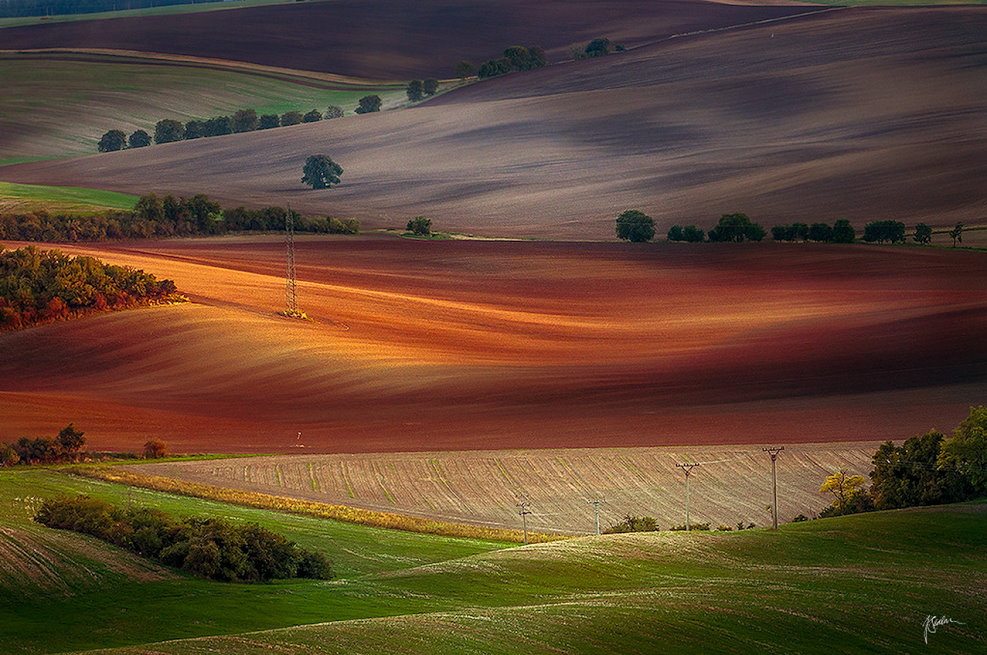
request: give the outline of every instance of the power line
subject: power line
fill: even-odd
[[[676,463],[675,466],[684,470],[685,474],[686,488],[686,532],[690,531],[690,491],[689,482],[692,470],[702,464],[696,462],[694,463]]]

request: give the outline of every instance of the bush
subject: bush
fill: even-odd
[[[151,145],[151,136],[144,130],[139,129],[133,132],[128,138],[128,144],[129,148],[139,148]]]
[[[638,210],[626,210],[620,214],[616,220],[616,234],[619,239],[626,240],[633,242],[646,242],[651,240],[655,236],[654,220],[649,216]]]
[[[322,120],[322,114],[318,110],[314,109],[303,115],[302,119],[303,123],[310,123],[317,122]]]
[[[216,116],[205,121],[203,125],[203,136],[208,137],[227,135],[233,133],[233,123],[230,116]]]
[[[423,81],[423,93],[427,96],[432,96],[436,94],[438,90],[439,86],[439,81],[435,78],[428,78]]]
[[[301,124],[303,120],[303,115],[297,111],[291,111],[284,113],[281,117],[281,126],[283,127]]]
[[[167,456],[167,444],[163,441],[159,439],[151,439],[144,444],[143,451],[143,457],[146,459],[159,459]]]
[[[652,532],[659,531],[658,523],[656,518],[649,516],[637,516],[625,515],[622,520],[603,531],[604,534],[630,533],[633,532]]]
[[[339,118],[344,116],[344,112],[342,108],[338,106],[330,105],[327,109],[324,115],[324,119],[328,120],[331,119]]]
[[[368,95],[359,99],[357,108],[355,109],[355,113],[360,114],[379,112],[382,105],[382,99],[377,95]]]
[[[705,523],[691,523],[689,527],[690,531],[709,531],[711,523],[707,522]],[[685,523],[677,526],[670,528],[671,531],[686,531]],[[753,524],[750,526],[753,527]]]
[[[613,45],[609,39],[601,37],[593,40],[587,44],[584,50],[584,55],[587,57],[595,57],[608,55],[613,52]]]
[[[409,232],[419,236],[429,236],[431,233],[431,220],[423,216],[417,216],[408,221],[406,228]]]
[[[99,152],[109,152],[122,150],[126,146],[127,140],[126,134],[120,130],[110,130],[102,135],[97,145]]]
[[[257,130],[259,125],[259,120],[256,111],[252,109],[240,109],[235,112],[231,118],[232,133],[243,133]]]
[[[422,81],[416,79],[409,82],[406,89],[406,92],[409,102],[416,102],[421,100],[423,96],[423,86]]]
[[[206,137],[205,128],[205,123],[197,120],[190,120],[185,125],[185,139],[189,140]]]
[[[183,124],[177,120],[165,119],[158,122],[155,127],[154,139],[155,143],[160,144],[179,141],[185,139],[185,129]]]
[[[324,554],[301,548],[281,535],[254,524],[238,525],[221,519],[187,518],[177,522],[160,511],[144,508],[123,508],[84,496],[45,499],[35,517],[35,521],[50,528],[65,529],[85,533],[144,556],[204,578],[229,582],[264,581],[275,579],[302,577],[317,579],[332,578],[332,563]]]
[[[276,114],[264,114],[259,117],[258,129],[262,130],[280,127],[280,117]]]
[[[793,518],[791,522],[795,523],[808,521],[808,519],[805,515],[800,513]]]

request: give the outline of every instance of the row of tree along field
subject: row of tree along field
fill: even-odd
[[[131,453],[94,453],[81,450],[86,442],[84,432],[77,430],[71,422],[54,437],[22,437],[11,443],[0,442],[0,467],[7,467],[19,465],[46,465],[64,463],[103,461],[107,459],[136,459],[138,455]],[[150,439],[144,445],[142,457],[146,459],[159,459],[167,456],[167,444],[159,439]]]
[[[163,564],[175,567],[203,578],[227,582],[265,582],[274,579],[300,578],[327,579],[332,578],[332,563],[323,553],[302,548],[279,534],[254,524],[235,524],[225,519],[188,517],[177,521],[159,510],[143,507],[121,507],[86,496],[45,499],[35,517],[35,521],[50,528],[65,529],[87,534]]]
[[[130,308],[135,306],[183,301],[172,280],[157,280],[155,276],[133,268],[105,264],[96,258],[83,256],[73,257],[54,250],[40,250],[32,246],[7,252],[0,245],[0,332],[74,317],[90,313]]]
[[[8,1],[0,5],[0,17],[19,17],[76,14],[115,11],[119,9],[139,9],[169,5],[191,4],[209,2],[218,2],[226,0],[128,0],[125,4],[120,0],[19,0],[12,2]]]
[[[86,215],[70,214],[51,214],[42,211],[19,214],[0,215],[0,238],[24,241],[71,242],[182,236],[215,235],[241,231],[267,231],[284,229],[288,210],[277,206],[251,210],[241,207],[225,209],[201,193],[188,199],[165,195],[148,194],[139,199],[133,211],[109,210]],[[332,217],[305,217],[293,212],[295,229],[302,232],[340,234],[357,234],[361,228],[358,220],[350,218],[339,219]]]
[[[159,144],[284,127],[339,118],[344,115],[343,108],[330,105],[324,113],[314,109],[308,112],[290,111],[281,115],[273,114],[258,115],[254,109],[241,109],[228,116],[218,116],[203,120],[191,120],[184,123],[173,119],[164,119],[157,122],[152,135],[140,128],[129,135],[119,129],[112,129],[103,134],[97,144],[98,152],[109,152],[149,146],[153,143]],[[382,100],[378,95],[368,95],[360,99],[355,113],[360,114],[380,111]]]
[[[667,231],[666,240],[673,242],[726,242],[763,241],[768,233],[762,225],[753,221],[744,213],[723,214],[716,225],[707,231],[693,225],[674,225]],[[832,225],[822,222],[808,224],[799,222],[773,226],[770,231],[773,240],[786,242],[801,241],[811,241],[823,243],[854,243],[858,238],[856,230],[847,219],[838,219]],[[654,219],[639,210],[626,210],[616,218],[616,234],[619,239],[635,242],[646,242],[654,239],[656,233]],[[869,243],[904,243],[908,239],[905,223],[893,220],[880,220],[865,224],[862,240]],[[931,244],[933,229],[922,222],[915,226],[911,239],[918,244]],[[948,233],[953,240],[954,246],[962,242],[963,223],[957,223]]]

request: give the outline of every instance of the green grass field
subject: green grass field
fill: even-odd
[[[519,548],[499,544],[389,531],[249,509],[77,479],[55,471],[21,470],[0,473],[0,615],[3,653],[54,652],[151,643],[180,638],[215,636],[112,651],[124,653],[422,653],[618,653],[694,652],[715,653],[899,653],[923,651],[923,622],[926,615],[946,615],[965,624],[941,627],[929,640],[936,653],[976,653],[987,647],[987,502],[872,514],[786,525],[778,533],[756,529],[737,533],[659,533],[586,538]],[[337,559],[339,578],[331,582],[295,581],[265,585],[232,585],[192,579],[141,560],[85,536],[44,529],[28,520],[37,498],[77,491],[116,501],[145,503],[176,514],[212,515],[258,522]]]
[[[102,134],[113,128],[129,133],[142,128],[153,134],[154,123],[166,117],[183,121],[231,114],[238,108],[253,108],[260,114],[317,109],[323,113],[328,105],[340,106],[350,115],[362,96],[373,93],[381,96],[385,104],[405,100],[403,87],[323,82],[307,78],[228,69],[219,70],[165,62],[154,63],[79,55],[83,61],[66,60],[67,55],[37,56],[19,60],[13,55],[0,55],[0,74],[5,92],[0,95],[0,141],[0,161],[97,153],[96,143]]]
[[[21,184],[0,182],[0,213],[21,212],[44,209],[53,212],[63,211],[67,212],[82,213],[106,209],[132,210],[139,197],[132,195],[96,189]]]

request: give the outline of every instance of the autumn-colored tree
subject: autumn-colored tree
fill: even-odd
[[[144,444],[143,453],[143,457],[146,459],[159,459],[167,456],[167,445],[164,441],[155,438],[148,441]]]
[[[832,475],[828,476],[819,489],[819,493],[832,493],[834,497],[833,505],[839,512],[843,512],[856,494],[860,493],[865,482],[865,478],[860,475],[849,475],[842,468]]]

